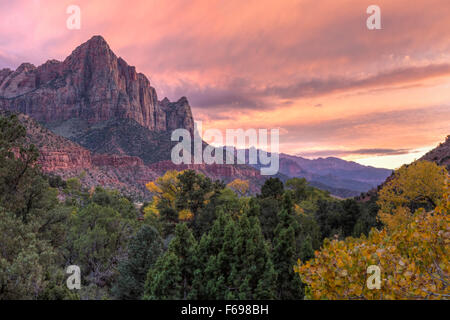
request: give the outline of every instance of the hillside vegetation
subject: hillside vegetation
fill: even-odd
[[[269,178],[255,197],[249,194],[249,181],[237,179],[226,184],[219,180],[215,181],[192,170],[170,171],[146,184],[153,198],[139,207],[118,191],[98,188],[84,189],[77,178],[65,179],[44,175],[37,164],[39,153],[35,146],[26,142],[26,131],[15,115],[0,118],[0,299],[246,299],[423,298],[448,298],[449,203],[445,169],[429,162],[420,162],[396,172],[396,177],[381,190],[379,198],[366,202],[358,202],[353,199],[339,200],[309,185],[304,178],[292,178],[283,183],[279,178]],[[383,271],[382,290],[369,292],[365,286],[367,268],[369,264],[379,265]],[[81,268],[81,290],[67,289],[65,270],[71,264]]]

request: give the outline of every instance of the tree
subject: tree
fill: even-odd
[[[217,182],[213,182],[207,177],[192,170],[185,170],[180,172],[174,171],[168,171],[161,177],[146,185],[149,191],[154,194],[153,201],[144,208],[145,217],[149,218],[150,216],[159,218],[162,223],[162,234],[165,238],[173,232],[176,223],[180,221],[189,222],[189,226],[196,226],[209,228],[211,220],[211,211],[206,209],[206,215],[202,216],[203,210],[211,201],[224,187],[223,183]],[[198,236],[201,233],[197,230],[194,230]]]
[[[377,200],[376,197],[372,197],[369,201],[363,203],[361,207],[361,213],[354,227],[352,237],[359,237],[363,234],[367,236],[372,228],[381,228],[381,224],[377,218],[378,210],[379,212],[379,207],[376,203]]]
[[[241,299],[276,299],[276,285],[277,275],[270,254],[270,249],[268,243],[264,240],[258,218],[256,217],[248,217],[246,214],[239,219],[239,230],[234,254],[238,258],[236,272],[239,273],[236,284],[240,284],[238,298]]]
[[[122,258],[126,253],[126,249],[131,236],[135,232],[138,222],[135,215],[134,219],[127,216],[122,216],[120,212],[109,206],[102,206],[96,203],[90,203],[85,207],[78,211],[74,212],[71,217],[69,233],[67,238],[65,254],[68,263],[71,264],[79,265],[84,276],[83,278],[86,282],[91,283],[100,288],[110,288],[115,280],[117,267]]]
[[[361,210],[359,204],[353,199],[345,199],[342,203],[342,216],[339,223],[342,227],[344,237],[352,235],[353,230],[357,221],[361,215]]]
[[[302,281],[308,285],[307,296],[313,299],[396,299],[448,298],[450,294],[448,286],[450,267],[448,255],[450,248],[448,236],[443,238],[449,227],[449,212],[446,208],[446,212],[430,214],[422,210],[417,210],[407,224],[397,226],[390,230],[384,229],[380,231],[373,229],[368,238],[348,238],[344,241],[332,240],[326,240],[323,249],[316,254],[315,258],[304,264],[300,261],[296,270],[300,275]],[[381,271],[381,290],[369,290],[366,285],[366,279],[367,268],[371,265],[379,266]]]
[[[214,281],[210,282],[216,275],[216,262],[215,258],[223,246],[225,233],[225,226],[230,223],[229,216],[219,209],[217,214],[217,218],[214,222],[213,225],[208,233],[203,234],[198,244],[197,253],[197,266],[194,272],[194,278],[192,290],[190,296],[191,299],[197,299],[201,300],[208,299],[212,299],[216,296],[217,290],[217,285]]]
[[[21,218],[12,213],[6,212],[2,209],[0,215],[0,299],[36,299],[45,288],[49,280],[46,276],[46,272],[53,268],[56,262],[55,259],[56,253],[46,240],[40,240],[33,229],[33,224],[24,224]]]
[[[190,298],[195,299],[273,299],[275,295],[275,288],[276,274],[271,259],[268,245],[263,238],[257,217],[249,217],[245,214],[234,219],[232,215],[220,213],[210,232],[201,239],[198,248],[198,266],[195,272],[193,288]]]
[[[148,271],[154,264],[162,252],[162,240],[159,234],[154,228],[144,224],[134,237],[130,241],[128,248],[128,257],[120,263],[118,268],[119,274],[115,287],[113,289],[113,294],[120,299],[139,299],[142,297],[144,290],[144,285]]]
[[[380,210],[386,213],[391,213],[399,206],[408,208],[412,212],[421,207],[430,210],[437,206],[442,199],[443,191],[443,187],[445,184],[445,180],[448,174],[444,167],[440,167],[433,162],[425,161],[418,161],[409,165],[405,165],[396,171],[393,176],[380,191],[378,203]]]
[[[165,207],[175,209],[175,202],[177,193],[179,192],[178,181],[179,172],[175,170],[171,170],[166,172],[163,176],[159,177],[154,181],[152,181],[146,184],[146,188],[153,194],[153,201],[149,205],[146,210],[146,214],[154,214],[159,216],[161,207],[161,203]]]
[[[317,203],[317,210],[315,213],[315,217],[320,229],[322,235],[322,239],[337,236],[343,236],[343,232],[341,223],[342,211],[342,207],[341,203],[337,200],[333,199],[319,199]]]
[[[147,276],[147,280],[145,288],[145,299],[186,299],[192,286],[194,272],[196,265],[196,250],[197,244],[191,231],[185,223],[181,223],[176,226],[175,232],[175,236],[172,240],[166,253],[159,258],[154,268],[150,269]]]
[[[176,207],[178,211],[185,209],[190,211],[195,216],[201,208],[203,208],[207,201],[214,193],[212,180],[202,174],[198,174],[193,170],[184,170],[178,177],[178,185],[179,193],[176,199]]]
[[[304,178],[292,178],[286,181],[286,187],[291,190],[292,190],[294,195],[294,199],[296,203],[299,203],[304,200],[307,199],[309,192],[308,183],[306,179]]]
[[[39,154],[38,149],[33,145],[26,144],[26,131],[19,121],[16,115],[12,115],[8,117],[0,117],[0,205],[7,211],[12,212],[21,218],[24,222],[28,222],[30,216],[42,215],[48,209],[54,207],[57,203],[56,197],[52,198],[52,195],[48,195],[49,189],[48,183],[42,176],[36,164]]]
[[[247,180],[235,179],[233,181],[228,184],[227,183],[227,187],[231,189],[236,192],[236,194],[240,197],[246,196],[248,194],[249,190],[249,183]]]
[[[382,208],[389,208],[390,213],[380,211],[380,218],[384,225],[382,230],[372,229],[367,238],[363,235],[359,238],[348,238],[343,241],[325,239],[322,251],[316,252],[314,259],[307,262],[298,261],[298,265],[293,267],[307,286],[307,297],[313,299],[448,299],[450,295],[449,279],[450,269],[449,253],[450,247],[450,236],[448,231],[450,227],[450,186],[447,182],[447,187],[441,186],[445,191],[440,197],[439,205],[433,210],[428,212],[422,208],[412,213],[409,208],[401,205],[409,203],[408,201],[399,201],[398,193],[392,199],[393,203],[387,203],[387,197]],[[367,268],[371,265],[379,266],[381,273],[381,285],[379,290],[371,290],[366,286],[367,276]],[[404,195],[417,195],[415,188],[416,184],[409,184],[414,190],[404,190]]]
[[[302,261],[306,261],[314,257],[314,251],[319,249],[321,244],[321,237],[320,228],[315,220],[313,215],[308,213],[300,213],[295,216],[298,223],[298,230],[296,234],[296,244],[298,252],[298,256]]]
[[[303,295],[300,279],[293,271],[292,267],[298,256],[298,251],[296,243],[296,230],[298,230],[298,225],[293,215],[292,209],[289,210],[291,204],[290,195],[285,195],[284,200],[284,206],[278,216],[279,222],[274,233],[272,257],[277,275],[277,283],[276,287],[278,299],[286,300],[301,299]]]
[[[20,123],[16,115],[0,117],[0,299],[38,299],[51,287],[62,289],[56,278],[61,262],[60,247],[65,238],[67,213],[58,203],[56,190],[49,187],[47,179],[43,177],[36,162],[39,155],[37,148],[27,143],[25,128]]]
[[[270,178],[266,180],[264,184],[261,188],[261,192],[260,197],[263,198],[268,198],[281,199],[282,196],[284,191],[284,187],[282,181],[278,178]]]
[[[167,253],[159,257],[154,267],[150,269],[147,275],[147,279],[145,285],[144,300],[177,300],[182,299],[182,284],[183,284],[181,272],[181,260],[174,252],[168,251]]]
[[[268,240],[272,240],[274,236],[274,230],[278,223],[278,213],[280,210],[281,205],[279,200],[270,197],[268,198],[264,198],[258,199],[260,209],[260,213],[259,218],[262,230],[264,237]]]

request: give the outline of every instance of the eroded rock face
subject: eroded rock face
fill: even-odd
[[[140,158],[132,156],[120,155],[97,154],[93,154],[92,161],[95,166],[112,166],[117,168],[121,167],[125,167],[129,166],[130,167],[143,166],[144,164]]]
[[[181,171],[186,170],[194,170],[202,173],[214,180],[217,179],[221,179],[228,181],[238,178],[243,179],[248,179],[255,178],[259,179],[262,178],[259,171],[247,165],[216,164],[175,164],[170,161],[161,161],[149,165],[148,167],[152,170],[162,176],[166,171],[171,170]]]
[[[0,108],[27,114],[39,121],[46,123],[58,122],[76,118],[86,120],[89,124],[93,124],[115,118],[124,118],[133,119],[141,125],[153,131],[164,131],[182,128],[193,130],[193,119],[189,104],[185,96],[176,102],[171,102],[167,99],[159,101],[155,90],[150,84],[149,80],[141,73],[137,73],[135,67],[129,65],[121,58],[116,57],[104,39],[100,36],[95,36],[77,48],[63,62],[51,60],[38,67],[28,63],[21,64],[15,71],[8,69],[0,70]]]
[[[62,169],[86,169],[92,167],[92,162],[91,155],[90,151],[80,147],[76,149],[70,148],[64,148],[57,150],[53,150],[45,147],[40,149],[40,156],[37,162],[41,165],[43,172],[51,172]]]

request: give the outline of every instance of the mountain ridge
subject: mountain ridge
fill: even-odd
[[[50,60],[37,67],[29,63],[22,63],[16,70],[0,69],[0,110],[26,114],[51,130],[52,134],[66,138],[67,146],[61,143],[59,151],[43,145],[39,148],[44,156],[43,166],[47,172],[53,172],[67,177],[84,170],[93,171],[93,182],[103,183],[96,175],[111,176],[106,185],[125,182],[125,187],[146,192],[141,178],[154,178],[165,170],[174,169],[174,165],[169,163],[171,150],[176,143],[171,141],[170,136],[174,129],[183,128],[194,134],[194,120],[188,99],[184,96],[173,102],[166,98],[159,100],[155,89],[145,75],[138,72],[123,59],[115,55],[104,38],[100,36],[94,36],[73,50],[63,61]],[[386,172],[382,169],[363,166],[337,158],[311,160],[281,153],[279,177],[285,180],[291,177],[305,177],[313,184],[344,197],[353,196],[376,185]],[[233,178],[250,179],[254,191],[266,179],[258,173],[259,165],[226,165],[222,166],[184,165],[175,168],[197,170],[213,178],[223,179],[228,182]],[[132,165],[144,172],[140,178],[136,170],[131,172]],[[64,167],[62,159],[73,164]],[[139,181],[139,186],[133,185],[132,179]]]
[[[133,119],[142,126],[154,131],[169,131],[181,127],[193,131],[193,119],[190,107],[186,98],[182,96],[177,102],[171,102],[166,98],[159,102],[156,92],[144,74],[136,72],[136,68],[127,64],[122,58],[116,56],[102,36],[95,36],[76,48],[64,61],[50,60],[37,67],[29,63],[23,63],[14,71],[7,69],[0,70],[0,108],[27,114],[39,121],[45,123],[59,122],[76,118],[84,120],[90,125],[116,117]]]

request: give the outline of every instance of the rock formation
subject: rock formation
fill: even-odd
[[[23,63],[14,71],[7,69],[0,70],[0,108],[27,114],[39,121],[50,124],[75,119],[85,120],[90,125],[115,118],[122,119],[132,119],[142,126],[156,132],[167,131],[182,127],[193,131],[193,119],[189,104],[185,96],[176,102],[171,102],[166,98],[159,102],[155,89],[150,84],[149,80],[141,73],[137,73],[135,67],[129,65],[121,58],[116,57],[104,39],[100,36],[95,36],[77,48],[63,62],[51,60],[38,67],[28,63]]]

